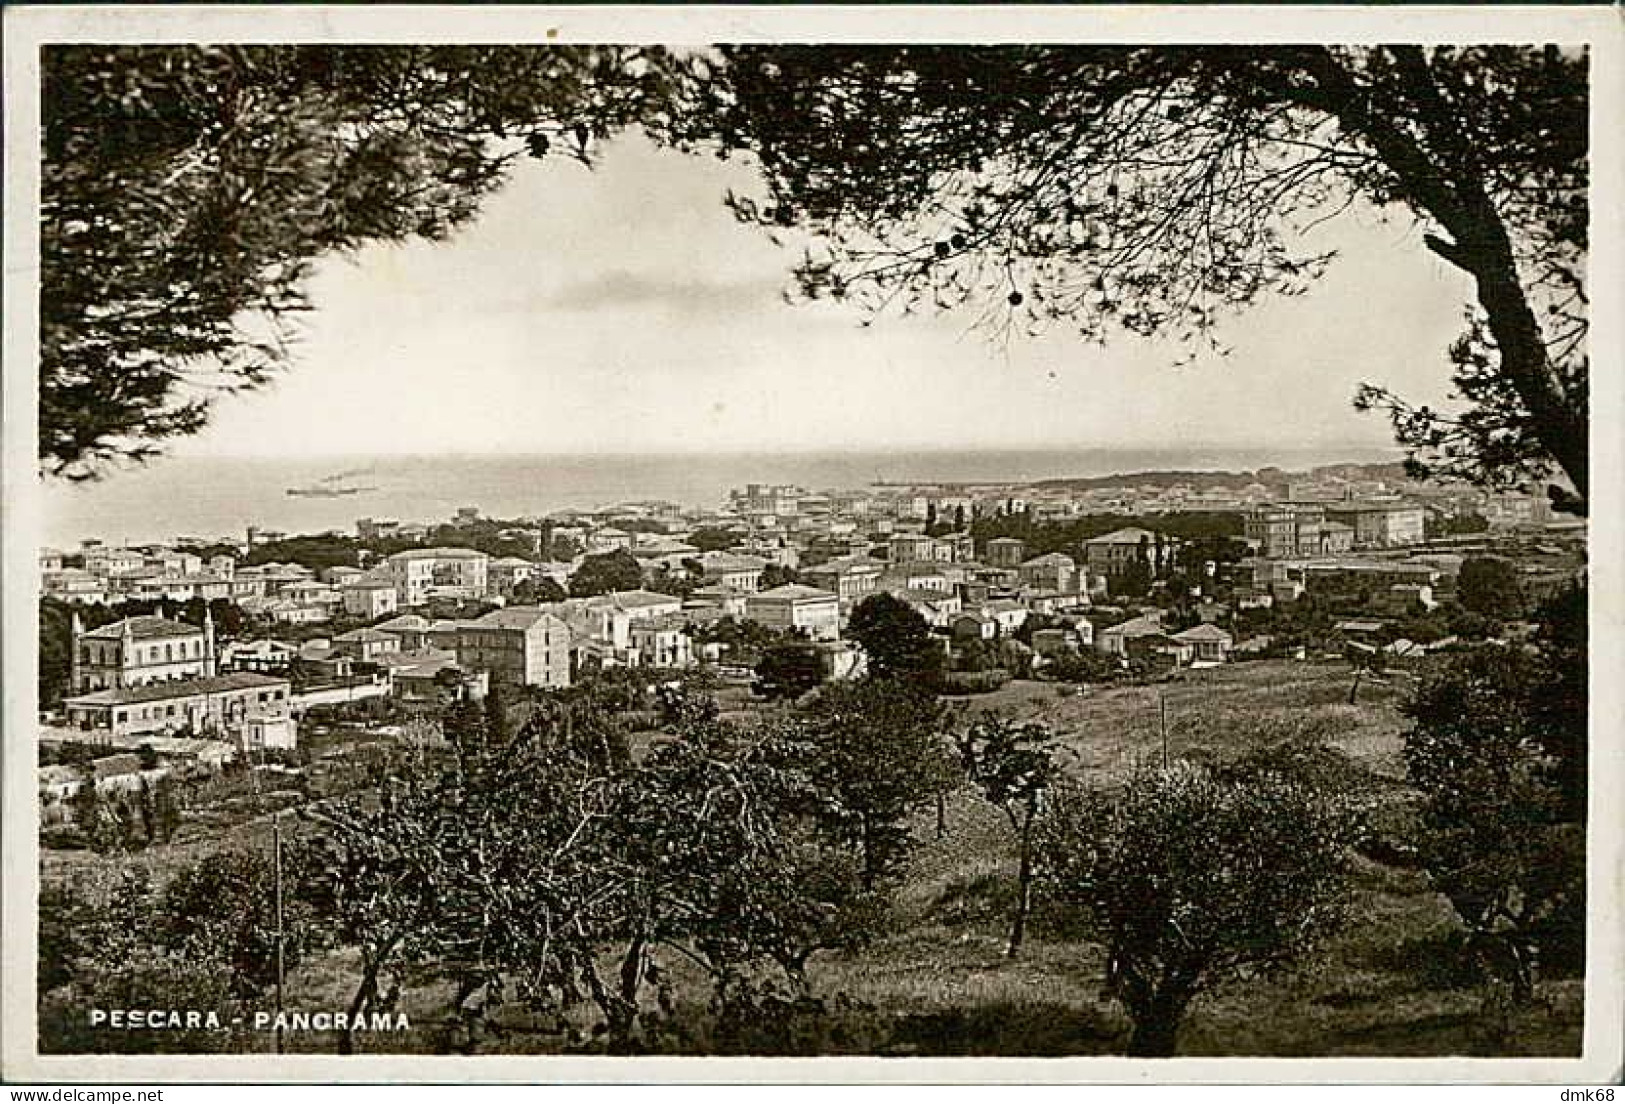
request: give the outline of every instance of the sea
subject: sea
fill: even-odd
[[[461,507],[476,507],[486,517],[513,518],[566,509],[594,509],[632,500],[661,499],[700,509],[723,506],[731,489],[750,483],[792,483],[812,490],[857,489],[879,482],[1006,482],[1089,477],[1163,470],[1248,472],[1272,465],[1292,472],[1326,464],[1383,462],[1399,459],[1393,449],[1347,446],[1313,449],[1166,448],[1162,449],[1065,449],[1026,451],[850,451],[846,452],[629,455],[314,457],[272,458],[161,457],[141,467],[112,471],[98,481],[74,485],[42,479],[42,542],[69,551],[88,537],[121,544],[155,543],[180,537],[243,539],[248,526],[298,533],[353,530],[360,517],[431,523],[448,519]],[[325,482],[372,489],[343,497],[292,496],[286,490]]]

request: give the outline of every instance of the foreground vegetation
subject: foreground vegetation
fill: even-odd
[[[1188,997],[1174,1043],[1179,1054],[1567,1054],[1579,1049],[1582,983],[1576,956],[1550,955],[1530,992],[1491,967],[1417,845],[1427,807],[1406,773],[1406,713],[1440,669],[1393,672],[1348,704],[1349,666],[1264,661],[1199,672],[1156,686],[1077,687],[1018,681],[966,705],[914,714],[907,695],[855,728],[844,759],[795,764],[789,722],[834,734],[844,722],[843,700],[732,708],[779,758],[750,759],[701,701],[674,700],[646,737],[576,715],[573,751],[552,738],[546,756],[584,755],[598,775],[629,771],[657,788],[630,787],[597,808],[616,829],[593,844],[681,870],[681,892],[654,885],[629,857],[612,881],[641,901],[545,964],[546,999],[497,954],[475,962],[453,943],[421,944],[393,960],[377,937],[387,930],[415,939],[406,905],[444,918],[448,893],[379,895],[365,863],[384,859],[378,840],[406,831],[418,847],[453,848],[468,826],[354,796],[285,816],[287,1008],[336,1011],[371,1002],[409,1017],[410,1032],[292,1032],[283,1044],[297,1051],[542,1053],[1089,1054],[1136,1052],[1134,1018],[1108,977],[1108,934],[1041,857],[1020,954],[1011,955],[1011,920],[1021,895],[1024,807],[1019,785],[1002,807],[984,771],[958,776],[951,743],[927,771],[928,741],[877,761],[863,737],[1009,727],[1036,734],[1060,786],[1113,787],[1143,771],[1162,778],[1162,757],[1217,780],[1267,773],[1356,816],[1345,861],[1315,867],[1338,917],[1310,946],[1214,974]],[[107,1049],[110,1037],[84,1030],[83,1007],[148,999],[245,1009],[271,1007],[275,940],[268,822],[261,819],[211,841],[190,830],[132,856],[46,853],[42,907],[41,1047],[69,1051]],[[776,828],[714,832],[749,822],[714,810],[745,793],[765,795],[789,778],[816,778],[818,797]],[[265,1050],[270,1035],[232,1032],[121,1032],[111,1044],[138,1050]],[[451,741],[473,744],[494,725],[548,725],[546,704],[523,703],[503,714],[447,718]],[[541,794],[523,769],[491,792],[509,818],[513,784]],[[580,807],[578,795],[537,796],[536,816]],[[527,862],[532,843],[517,838],[491,863]],[[463,877],[475,871],[449,857],[434,870]],[[559,827],[569,847],[588,816]]]

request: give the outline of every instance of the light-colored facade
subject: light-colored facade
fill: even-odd
[[[284,673],[298,656],[299,648],[286,642],[270,639],[230,643],[222,649],[220,667],[222,672],[239,671],[253,671],[263,673]]]
[[[884,569],[882,564],[866,557],[846,557],[801,570],[801,577],[810,585],[835,593],[839,599],[843,610],[849,610],[877,590]]]
[[[491,594],[503,597],[511,597],[515,588],[520,584],[536,577],[536,565],[530,561],[517,557],[509,556],[493,559],[489,562],[487,572],[487,581]]]
[[[839,600],[835,593],[799,584],[790,584],[749,596],[747,600],[747,617],[771,629],[804,631],[814,640],[838,640],[840,619]]]
[[[1350,502],[1328,505],[1325,516],[1353,528],[1353,547],[1359,549],[1399,547],[1421,543],[1424,539],[1425,511],[1422,506],[1405,503]]]
[[[367,628],[354,630],[335,637],[332,642],[334,652],[357,660],[374,661],[384,654],[398,652],[400,648],[400,636],[394,634]]]
[[[344,611],[351,615],[370,619],[392,613],[398,608],[398,594],[394,582],[383,579],[360,578],[341,584],[340,589]]]
[[[488,588],[488,569],[490,556],[472,549],[444,547],[423,549],[411,549],[391,555],[385,562],[396,588],[401,606],[415,606],[423,604],[431,597],[478,598],[486,596]]]
[[[83,561],[85,570],[104,576],[134,572],[142,569],[145,565],[145,556],[135,549],[98,547],[85,550]]]
[[[930,590],[952,595],[956,589],[953,580],[940,570],[924,565],[905,565],[884,571],[875,590],[893,593],[902,590]]]
[[[42,588],[46,594],[71,603],[86,604],[103,604],[110,600],[106,581],[101,577],[79,569],[64,569],[46,575],[42,582]]]
[[[1204,623],[1171,635],[1171,639],[1192,649],[1192,661],[1200,663],[1223,663],[1228,661],[1230,653],[1234,646],[1234,639],[1229,632],[1215,625]]]
[[[76,614],[73,620],[70,686],[73,693],[82,694],[100,690],[112,690],[214,675],[216,659],[212,619],[202,627],[152,616],[128,618],[85,633]]]
[[[1344,521],[1329,516],[1327,503],[1292,502],[1268,505],[1249,511],[1244,517],[1244,536],[1265,558],[1290,558],[1340,554],[1350,551],[1356,544],[1356,529]]]
[[[666,618],[636,622],[631,627],[631,641],[641,665],[665,669],[679,669],[692,666],[694,662],[692,640],[685,631],[685,624],[681,618]]]
[[[274,727],[269,739],[263,730],[256,739],[250,731],[251,722],[287,722],[291,690],[288,679],[250,672],[232,672],[224,675],[103,690],[70,698],[64,703],[68,726],[84,731],[104,731],[112,736],[172,732],[185,728],[199,735],[223,735],[251,746],[278,746],[285,737]]]
[[[767,560],[753,556],[745,556],[723,551],[702,553],[694,558],[701,564],[703,582],[709,584],[717,584],[748,593],[757,591],[760,587],[761,576],[767,564]]]

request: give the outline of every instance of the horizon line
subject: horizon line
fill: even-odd
[[[1344,441],[1324,444],[1280,445],[1251,445],[1242,443],[1202,442],[1176,445],[1082,444],[995,445],[977,446],[928,445],[807,447],[782,449],[742,447],[704,450],[678,447],[641,450],[564,450],[532,451],[509,450],[479,451],[458,449],[422,452],[310,452],[287,454],[246,452],[211,455],[181,454],[156,457],[146,464],[124,470],[137,471],[169,461],[248,461],[289,462],[363,459],[380,460],[446,459],[451,460],[504,460],[537,459],[590,461],[671,457],[691,458],[728,457],[828,458],[892,453],[942,456],[1131,453],[1174,454],[1206,452],[1302,455],[1311,452],[1390,453],[1400,458],[1404,451],[1400,446]]]

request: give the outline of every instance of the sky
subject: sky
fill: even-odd
[[[1459,275],[1426,252],[1414,227],[1352,212],[1317,229],[1308,244],[1344,252],[1307,296],[1265,302],[1225,322],[1218,336],[1235,350],[1229,358],[1177,369],[1178,346],[1123,337],[1102,348],[1061,331],[999,343],[970,328],[970,313],[880,318],[865,328],[855,306],[782,302],[795,254],[736,222],[721,202],[727,189],[757,190],[748,166],[658,150],[639,137],[609,143],[593,170],[563,161],[524,161],[474,224],[446,243],[375,246],[321,263],[290,367],[268,388],[220,401],[210,428],[171,451],[190,456],[605,453],[1113,447],[1386,445],[1392,440],[1384,418],[1354,412],[1349,401],[1361,380],[1382,383],[1413,400],[1440,403],[1446,391],[1445,348],[1458,331],[1467,289]]]

